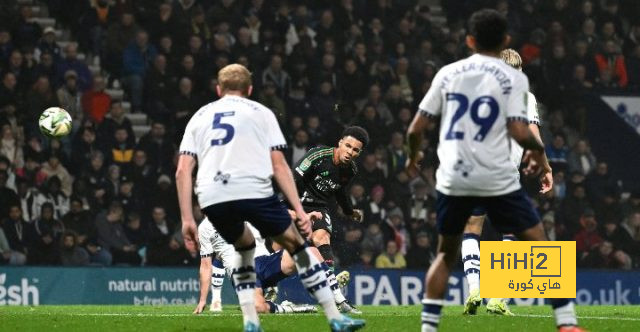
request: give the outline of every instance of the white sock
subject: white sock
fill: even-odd
[[[346,299],[342,293],[340,289],[334,273],[329,269],[327,267],[326,274],[328,283],[334,295],[334,297],[335,303],[339,304],[345,301],[346,301]]]
[[[576,318],[574,302],[570,301],[566,304],[558,307],[554,306],[554,313],[556,320],[556,326],[562,326],[564,325],[569,326],[573,326],[577,325],[577,318]],[[560,301],[562,300],[557,300]],[[553,306],[553,301],[552,304]]]
[[[309,293],[322,305],[326,316],[329,320],[334,319],[341,319],[341,315],[336,306],[332,292],[328,284],[325,269],[319,260],[312,253],[307,244],[305,244],[304,249],[299,248],[297,252],[292,255],[295,261],[300,280]]]
[[[225,273],[225,269],[213,266],[212,277],[211,281],[212,303],[217,302],[221,302],[221,294]]]
[[[255,292],[256,274],[254,268],[254,259],[255,245],[254,243],[251,249],[236,250],[230,262],[233,270],[232,276],[243,315],[243,324],[246,325],[249,321],[259,326],[260,324],[254,301]]]
[[[437,332],[442,308],[444,301],[439,299],[426,299],[426,298],[422,300],[423,307],[421,315],[422,320],[421,329],[422,332]]]
[[[471,233],[464,233],[463,238],[461,252],[462,259],[464,267],[464,271],[467,279],[470,291],[480,288],[479,280],[480,274],[480,261],[479,236]]]
[[[508,234],[510,235],[503,235],[503,236],[502,240],[505,241],[516,241],[516,239],[514,235]]]

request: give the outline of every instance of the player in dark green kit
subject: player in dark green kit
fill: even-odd
[[[357,222],[362,222],[362,211],[353,208],[347,193],[348,185],[357,173],[356,159],[369,142],[368,133],[362,127],[353,126],[346,128],[343,132],[337,147],[330,147],[322,146],[311,149],[299,162],[295,167],[294,178],[301,197],[301,202],[305,211],[320,211],[323,215],[323,219],[315,221],[312,226],[312,233],[311,240],[318,249],[332,273],[333,269],[333,254],[330,244],[330,238],[332,230],[331,217],[328,210],[328,202],[334,197],[345,215]],[[344,312],[359,313],[359,311],[345,300],[338,307]],[[338,280],[348,278],[348,272],[338,276]]]

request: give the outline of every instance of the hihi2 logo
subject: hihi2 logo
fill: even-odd
[[[576,247],[574,241],[482,241],[480,246],[481,252],[480,267],[481,273],[481,297],[486,298],[576,298]]]

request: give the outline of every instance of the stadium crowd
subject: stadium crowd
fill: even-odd
[[[403,136],[437,69],[470,54],[464,43],[466,17],[478,7],[495,7],[509,19],[513,47],[521,53],[542,118],[542,131],[555,179],[555,189],[544,197],[538,195],[535,181],[525,180],[551,240],[577,240],[578,265],[587,268],[640,268],[640,192],[630,192],[610,174],[607,163],[592,154],[585,136],[587,111],[579,96],[586,93],[640,91],[640,10],[634,0],[550,0],[442,1],[447,24],[437,24],[430,7],[413,0],[264,1],[260,0],[82,0],[70,7],[62,0],[43,1],[60,28],[69,29],[74,40],[63,48],[57,44],[55,30],[33,23],[31,8],[11,0],[0,3],[0,265],[190,265],[198,260],[183,248],[174,179],[176,150],[187,121],[203,104],[216,100],[216,72],[226,64],[239,62],[252,70],[254,81],[253,98],[269,107],[276,114],[290,144],[287,155],[293,167],[308,149],[318,144],[334,145],[343,126],[354,124],[367,129],[372,141],[358,161],[359,173],[349,190],[352,205],[364,211],[363,223],[334,219],[334,244],[340,267],[425,269],[435,254],[436,233],[434,208],[437,131],[431,130],[424,144],[425,159],[420,177],[411,179],[404,170],[408,150]],[[37,128],[38,114],[51,105],[65,108],[74,116],[74,134],[58,141],[42,137]],[[104,89],[122,86],[133,113],[144,112],[151,120],[151,130],[137,139],[122,102],[113,99]],[[88,65],[99,64],[101,71],[94,75]],[[483,239],[498,239],[489,229]]]

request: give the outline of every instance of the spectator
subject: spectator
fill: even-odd
[[[64,74],[64,83],[56,92],[56,96],[60,103],[60,107],[66,110],[71,116],[74,121],[82,121],[84,116],[81,103],[82,98],[82,94],[79,90],[78,83],[78,76],[76,72],[71,69]]]
[[[603,235],[604,239],[614,244],[614,247],[630,255],[636,266],[640,263],[638,260],[640,257],[640,241],[637,237],[640,232],[640,212],[637,211],[632,214],[624,218],[623,223],[618,223],[616,220],[610,219],[605,222]]]
[[[343,237],[342,241],[338,241],[336,244],[338,250],[335,251],[339,254],[339,265],[346,268],[358,263],[360,260],[360,244],[363,236],[363,232],[358,225],[346,224],[344,228]]]
[[[134,133],[131,121],[125,114],[122,102],[116,101],[110,105],[109,113],[100,124],[98,134],[98,136],[102,142],[111,147],[114,143],[116,130],[123,127],[127,133],[127,144],[135,144],[135,133]]]
[[[640,43],[634,47],[632,51],[626,59],[625,57],[625,62],[627,66],[627,70],[629,82],[629,87],[635,91],[640,91]],[[640,31],[638,34],[640,35]],[[640,28],[637,29],[640,30]]]
[[[128,240],[134,245],[139,248],[145,248],[147,244],[147,235],[146,231],[142,226],[140,215],[138,213],[132,212],[127,215],[127,222],[124,229],[126,235]]]
[[[101,75],[96,75],[93,79],[93,83],[90,90],[83,94],[81,102],[82,102],[82,107],[86,115],[86,118],[98,124],[102,122],[106,114],[109,110],[112,101],[110,96],[104,92],[106,85],[104,79]]]
[[[166,115],[171,113],[171,98],[175,92],[177,78],[168,70],[167,56],[161,52],[153,59],[153,67],[149,68],[145,76],[144,85],[144,98],[145,112],[148,114],[157,114],[166,116]]]
[[[405,268],[407,264],[403,255],[398,250],[396,242],[391,240],[386,243],[386,251],[377,256],[375,263],[375,267],[381,269],[392,268],[396,269],[400,269]]]
[[[295,133],[293,143],[290,147],[287,154],[287,158],[290,166],[294,167],[299,162],[309,149],[310,147],[308,143],[309,141],[309,136],[307,132],[303,129],[298,129]]]
[[[43,188],[43,194],[46,199],[48,203],[52,204],[54,208],[54,218],[59,219],[63,217],[69,210],[69,199],[67,195],[62,191],[61,182],[58,176],[54,175],[48,179]]]
[[[547,157],[551,166],[555,170],[566,170],[567,168],[569,149],[566,144],[564,135],[559,134],[555,134],[551,145],[547,145],[546,150]]]
[[[587,176],[596,166],[596,161],[595,157],[591,152],[590,148],[586,140],[580,140],[574,147],[574,149],[570,152],[568,156],[568,160],[569,172],[579,172]]]
[[[404,215],[399,207],[395,207],[388,212],[388,217],[382,225],[382,230],[385,236],[385,241],[395,241],[397,246],[395,247],[401,252],[406,252],[407,246],[407,236],[405,227],[404,222]]]
[[[7,219],[2,222],[2,227],[10,248],[14,251],[25,256],[26,257],[29,253],[29,248],[34,241],[34,234],[31,229],[31,225],[24,221],[22,217],[22,212],[20,206],[16,204],[13,204],[8,207],[9,214]]]
[[[43,166],[41,170],[46,175],[47,179],[52,179],[50,178],[56,177],[61,191],[61,194],[67,197],[71,196],[72,190],[72,178],[70,174],[66,168],[61,164],[59,155],[55,153],[50,153],[47,159],[47,161]]]
[[[125,48],[122,56],[123,60],[123,81],[124,85],[131,97],[132,109],[133,112],[140,112],[142,108],[144,85],[144,79],[145,73],[150,66],[157,53],[156,47],[149,43],[147,31],[140,30],[136,34],[135,39]]]
[[[575,235],[574,239],[576,242],[576,250],[579,257],[583,258],[587,256],[590,251],[597,248],[603,241],[602,237],[598,230],[598,224],[596,220],[595,214],[592,209],[585,209],[579,221],[582,227],[580,231]]]
[[[272,55],[269,65],[262,73],[262,79],[261,83],[265,86],[267,82],[273,83],[276,88],[277,94],[279,97],[284,98],[288,93],[290,89],[291,84],[291,80],[289,75],[283,68],[283,63],[281,55]]]
[[[15,192],[11,189],[7,187],[8,174],[6,170],[0,170],[0,220],[7,218],[9,210],[8,209],[10,205],[19,203],[19,199]]]
[[[65,75],[69,70],[73,70],[77,75],[77,84],[80,91],[84,91],[90,88],[92,80],[92,75],[87,65],[84,61],[78,59],[78,45],[74,42],[70,42],[65,48],[65,58],[60,61],[57,65],[56,83],[60,84],[64,83]]]
[[[120,127],[115,130],[114,135],[113,142],[110,148],[110,159],[111,163],[115,164],[123,168],[127,167],[131,162],[133,158],[134,149],[134,145],[128,135],[129,135],[127,129],[124,127]]]
[[[7,70],[2,76],[3,77],[2,82],[0,86],[0,105],[15,104],[17,107],[22,100],[23,99],[17,86],[17,78],[15,74]]]
[[[563,239],[568,237],[572,238],[572,234],[576,234],[580,227],[581,221],[581,214],[589,207],[589,203],[586,197],[586,192],[583,185],[575,185],[572,190],[571,195],[566,198],[562,203],[560,207],[561,215],[562,215],[560,227],[558,235]]]
[[[386,208],[383,204],[384,196],[385,195],[384,188],[380,185],[375,185],[370,192],[370,196],[369,200],[363,209],[364,211],[364,224],[370,224],[374,223],[379,225],[383,223],[387,216],[387,212]],[[364,187],[363,190],[364,193]]]
[[[151,197],[147,195],[153,191],[153,184],[155,183],[157,176],[156,171],[148,163],[145,151],[141,150],[135,150],[133,154],[133,159],[126,171],[127,177],[131,178],[134,184],[134,189],[136,190],[139,197]]]
[[[59,241],[61,235],[64,231],[64,226],[60,221],[55,219],[54,214],[54,208],[52,204],[48,202],[42,205],[41,209],[40,218],[33,221],[32,229],[33,233],[33,241],[29,247],[29,251],[28,258],[29,264],[38,265],[56,265],[60,263]]]
[[[406,161],[408,160],[408,149],[406,145],[403,133],[398,132],[394,132],[391,136],[391,143],[388,149],[389,161],[389,171],[392,176],[404,170]]]
[[[178,95],[173,98],[170,104],[170,114],[171,118],[164,117],[165,121],[169,121],[174,124],[174,131],[178,133],[184,132],[188,122],[191,118],[202,105],[200,96],[193,91],[193,83],[189,78],[185,77],[179,80],[178,87],[179,91]]]
[[[24,265],[26,262],[26,255],[18,251],[12,250],[2,228],[0,228],[0,265]]]
[[[608,164],[602,161],[597,163],[595,170],[587,176],[586,180],[588,195],[592,202],[596,202],[602,200],[607,195],[617,195],[619,188],[616,179],[608,172]]]
[[[366,106],[373,106],[382,122],[387,125],[393,122],[393,116],[387,105],[385,103],[382,97],[381,87],[377,84],[375,84],[370,86],[368,96],[366,99],[362,99],[356,102],[357,109],[362,110]]]
[[[628,83],[628,79],[624,56],[620,55],[619,47],[614,40],[605,40],[602,52],[596,54],[595,59],[602,79],[602,75],[608,69],[613,76],[612,79],[616,82],[619,87],[626,87]]]
[[[363,239],[361,243],[361,248],[362,252],[370,252],[374,256],[378,256],[383,250],[385,245],[384,236],[380,228],[380,224],[376,223],[370,223],[367,228],[363,236]]]
[[[173,159],[175,148],[172,142],[167,135],[165,124],[159,121],[153,121],[150,132],[141,137],[137,148],[145,151],[149,164],[153,167],[155,172],[161,173],[172,169]]]
[[[435,252],[434,248],[432,247],[430,238],[428,233],[424,231],[421,231],[416,234],[416,238],[415,242],[411,247],[407,253],[406,258],[407,264],[407,268],[421,271],[428,269],[431,264],[435,258],[434,252]]]
[[[15,43],[16,47],[35,46],[42,34],[42,29],[39,24],[32,21],[33,14],[31,6],[27,5],[22,5],[20,8],[20,17],[12,34],[14,43]]]
[[[26,105],[25,123],[28,136],[29,135],[33,135],[37,133],[37,120],[42,112],[44,110],[50,107],[56,107],[60,105],[56,95],[52,89],[50,80],[45,76],[39,76],[31,89],[26,96],[27,100]]]
[[[96,0],[94,5],[87,9],[80,18],[80,28],[78,32],[78,38],[84,49],[90,50],[93,55],[104,59],[106,55],[105,43],[109,26],[115,22],[117,15],[108,0]]]
[[[106,69],[117,77],[122,76],[122,55],[125,49],[135,37],[136,32],[140,28],[136,25],[134,15],[129,12],[124,12],[120,18],[120,21],[110,24],[106,36],[106,55],[104,63]]]
[[[53,57],[56,62],[62,59],[62,52],[60,47],[56,41],[56,35],[54,27],[48,27],[44,29],[42,37],[38,43],[35,49],[34,56],[37,59],[41,59],[41,55],[44,53],[50,53]]]
[[[121,202],[114,201],[109,206],[107,211],[98,215],[96,221],[98,243],[100,246],[109,250],[113,257],[113,264],[140,265],[141,259],[137,252],[136,246],[130,243],[125,234],[122,224],[124,220],[124,211]]]
[[[62,236],[60,255],[60,261],[63,266],[84,266],[89,265],[90,261],[88,252],[80,246],[78,244],[77,237],[75,233],[71,231],[66,231]]]
[[[92,264],[107,266],[111,265],[112,261],[112,256],[108,251],[97,244],[97,230],[91,213],[83,207],[83,199],[77,196],[71,196],[70,210],[62,219],[64,226],[67,231],[73,231],[76,235],[76,245],[85,249],[89,255],[89,259]]]
[[[96,135],[95,130],[91,127],[85,127],[80,129],[79,129],[74,138],[73,146],[72,165],[73,163],[72,172],[77,173],[89,167],[93,155],[98,152],[101,152],[96,140]]]
[[[24,154],[22,150],[22,142],[20,142],[16,134],[12,130],[10,125],[3,125],[2,128],[2,136],[0,139],[0,155],[5,156],[10,162],[12,167],[16,168],[20,168],[24,167]]]
[[[625,253],[619,250],[615,251],[611,242],[607,241],[597,244],[586,256],[579,261],[579,266],[587,268],[598,269],[631,269],[631,258]]]
[[[152,211],[152,221],[148,232],[149,236],[149,242],[146,254],[147,263],[150,265],[178,265],[184,258],[184,253],[179,250],[176,246],[176,242],[173,236],[176,230],[176,226],[173,221],[167,219],[167,215],[163,207],[159,206],[155,206]]]

